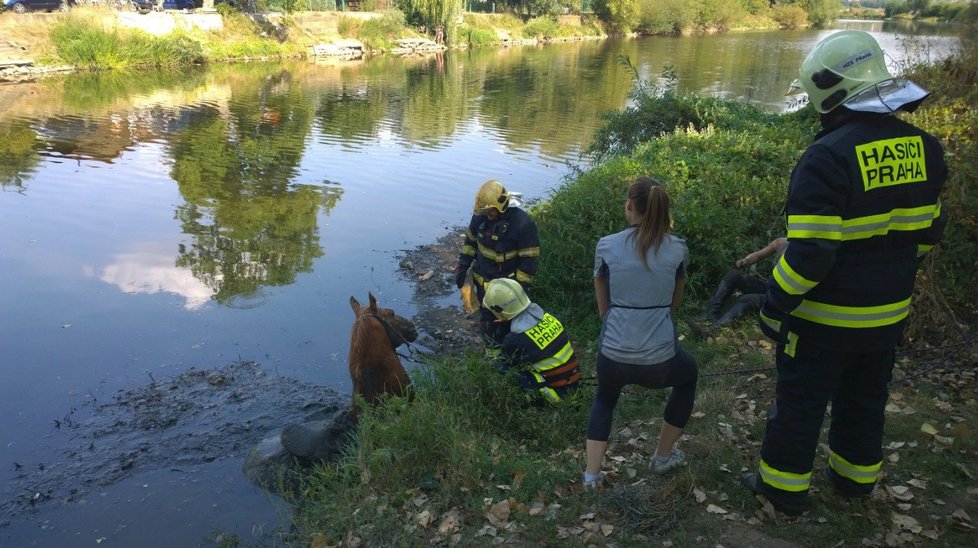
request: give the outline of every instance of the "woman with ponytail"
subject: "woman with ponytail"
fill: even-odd
[[[649,462],[653,473],[665,473],[685,463],[685,453],[673,447],[680,436],[692,412],[698,371],[693,357],[679,346],[672,313],[679,305],[685,281],[688,250],[684,240],[672,235],[668,195],[660,183],[648,177],[638,177],[628,188],[625,213],[629,228],[599,239],[595,253],[594,282],[598,309],[602,322],[596,366],[598,383],[587,426],[585,488],[595,488],[603,481],[601,466],[608,442],[614,409],[625,385],[634,384],[649,388],[672,388],[664,413],[664,419],[655,453]]]

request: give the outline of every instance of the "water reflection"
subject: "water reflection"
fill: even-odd
[[[266,75],[257,84],[252,100],[235,97],[224,112],[219,109],[201,109],[191,113],[186,127],[167,136],[173,159],[172,176],[186,202],[175,210],[182,232],[191,238],[190,244],[180,244],[176,265],[189,270],[193,276],[214,290],[214,300],[225,304],[238,297],[253,295],[263,287],[292,284],[298,272],[310,272],[314,260],[323,254],[317,224],[320,208],[328,212],[341,197],[340,189],[293,184],[314,117],[314,105],[303,88],[288,71],[280,70]]]
[[[16,120],[8,123],[0,123],[0,187],[13,187],[21,190],[24,185],[24,179],[29,177],[35,170],[40,160],[36,150],[40,143],[36,132],[27,121]]]
[[[179,295],[184,299],[184,308],[191,310],[198,309],[210,301],[214,293],[212,289],[185,269],[174,265],[172,251],[169,247],[151,243],[137,246],[138,250],[117,255],[111,264],[105,267],[98,275],[102,281],[116,286],[125,293],[153,294],[163,292]]]

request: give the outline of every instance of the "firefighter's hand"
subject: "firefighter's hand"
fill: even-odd
[[[455,280],[456,286],[460,289],[462,288],[465,282],[466,277],[468,269],[468,266],[459,263],[455,266],[454,270]]]
[[[782,313],[766,303],[761,309],[759,315],[759,324],[762,331],[765,335],[777,343],[782,344],[787,343],[787,315]]]

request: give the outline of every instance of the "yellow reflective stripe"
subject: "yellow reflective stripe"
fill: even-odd
[[[573,351],[570,342],[567,342],[555,355],[536,362],[530,365],[530,369],[538,373],[542,373],[555,368],[566,364],[573,357]]]
[[[545,385],[546,384],[545,377],[533,371],[530,372],[538,383],[545,386],[540,386],[537,390],[545,399],[551,403],[557,403],[561,401],[561,398],[555,390]]]
[[[886,234],[892,231],[911,231],[925,229],[931,226],[934,219],[941,215],[941,202],[939,200],[933,204],[911,208],[896,208],[888,212],[843,220],[840,216],[804,215],[789,215],[787,221],[788,239],[816,238],[843,241],[859,240]]]
[[[782,289],[787,293],[793,295],[800,295],[806,293],[817,285],[818,282],[807,279],[796,272],[788,263],[784,255],[782,256],[774,268],[772,275]]]
[[[911,231],[923,229],[930,227],[934,220],[940,213],[940,201],[934,204],[912,208],[897,208],[885,213],[874,215],[843,220],[842,225],[842,240],[847,241],[869,238],[880,235],[884,235],[891,231]]]
[[[461,254],[473,257],[475,256],[475,249],[473,246],[469,245],[464,245],[462,249]]]
[[[518,256],[523,257],[536,257],[540,255],[540,248],[537,246],[533,247],[529,247],[518,250]]]
[[[816,323],[839,327],[862,328],[869,328],[889,325],[899,322],[908,315],[911,298],[885,305],[860,307],[833,305],[806,300],[790,313],[794,316]]]
[[[532,281],[533,278],[534,277],[526,273],[521,270],[516,270],[516,280],[523,283],[527,283]]]
[[[872,484],[877,481],[882,465],[882,461],[871,465],[857,465],[849,462],[834,451],[830,451],[829,463],[832,469],[841,476],[861,484]]]
[[[803,215],[788,215],[787,220],[787,235],[788,239],[804,238],[819,238],[833,240],[842,240],[842,226],[843,222],[841,216]]]
[[[776,332],[780,333],[781,327],[781,322],[773,319],[764,314],[762,310],[759,314],[760,319],[769,327]]]
[[[482,256],[495,262],[500,263],[522,256],[539,256],[539,248],[523,248],[525,249],[499,253],[492,249],[485,246],[480,243],[478,247],[479,252]],[[524,250],[534,250],[536,252],[530,251],[531,255],[521,255]]]
[[[760,474],[763,482],[773,487],[784,491],[795,492],[800,492],[808,490],[810,484],[812,472],[802,474],[780,471],[770,466],[762,459],[760,462]]]
[[[935,245],[918,244],[917,249],[917,257],[921,257],[930,251]]]
[[[480,275],[473,270],[472,272],[472,276],[474,283],[481,284],[484,289],[487,284],[485,278]]]
[[[794,358],[796,353],[797,347],[798,336],[796,333],[789,331],[787,335],[787,343],[784,347],[784,353],[790,357]]]

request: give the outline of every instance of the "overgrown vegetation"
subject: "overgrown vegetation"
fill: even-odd
[[[474,352],[462,358],[442,358],[416,372],[418,391],[413,401],[393,400],[363,415],[358,443],[340,462],[319,468],[298,492],[296,540],[316,545],[485,545],[499,543],[581,545],[861,545],[973,545],[978,443],[972,424],[978,417],[975,395],[978,354],[973,336],[978,298],[967,293],[978,281],[969,262],[978,237],[975,220],[976,152],[975,49],[967,46],[959,56],[932,67],[914,67],[913,76],[935,93],[912,119],[945,141],[952,174],[942,200],[952,220],[944,242],[928,260],[912,317],[928,322],[949,311],[932,305],[936,294],[967,327],[945,322],[946,330],[928,333],[927,343],[900,349],[887,414],[884,477],[873,498],[852,503],[839,499],[818,479],[814,482],[811,509],[799,520],[764,511],[736,482],[741,470],[755,468],[767,412],[774,395],[772,347],[748,320],[705,340],[693,338],[682,320],[679,328],[701,371],[695,413],[680,444],[691,458],[690,466],[667,478],[652,477],[647,469],[667,392],[630,389],[619,406],[606,463],[613,486],[593,494],[580,489],[584,430],[593,387],[586,383],[575,399],[559,407],[527,407],[515,389],[489,370],[487,357]],[[779,213],[790,170],[819,126],[810,106],[790,115],[768,115],[737,103],[676,95],[668,70],[658,82],[636,86],[630,108],[610,114],[591,152],[602,161],[572,178],[535,212],[544,251],[534,298],[564,321],[582,358],[584,377],[591,378],[598,326],[591,282],[592,249],[598,237],[623,227],[624,188],[635,174],[652,174],[665,182],[673,199],[676,231],[689,242],[692,259],[690,297],[679,318],[697,314],[697,302],[734,258],[780,234],[783,224]],[[824,467],[826,455],[821,453],[815,466]]]
[[[390,10],[383,13],[382,17],[373,19],[358,19],[350,17],[341,17],[337,27],[340,35],[349,38],[355,38],[361,41],[368,50],[383,51],[389,51],[397,39],[416,36],[416,32],[407,28],[404,15],[399,10]]]
[[[163,37],[157,37],[141,32],[125,32],[115,28],[104,28],[98,22],[83,18],[62,18],[51,27],[50,37],[61,60],[74,66],[94,69],[123,68],[139,66],[154,66],[159,67],[198,64],[203,58],[200,44],[185,32],[175,32]]]

